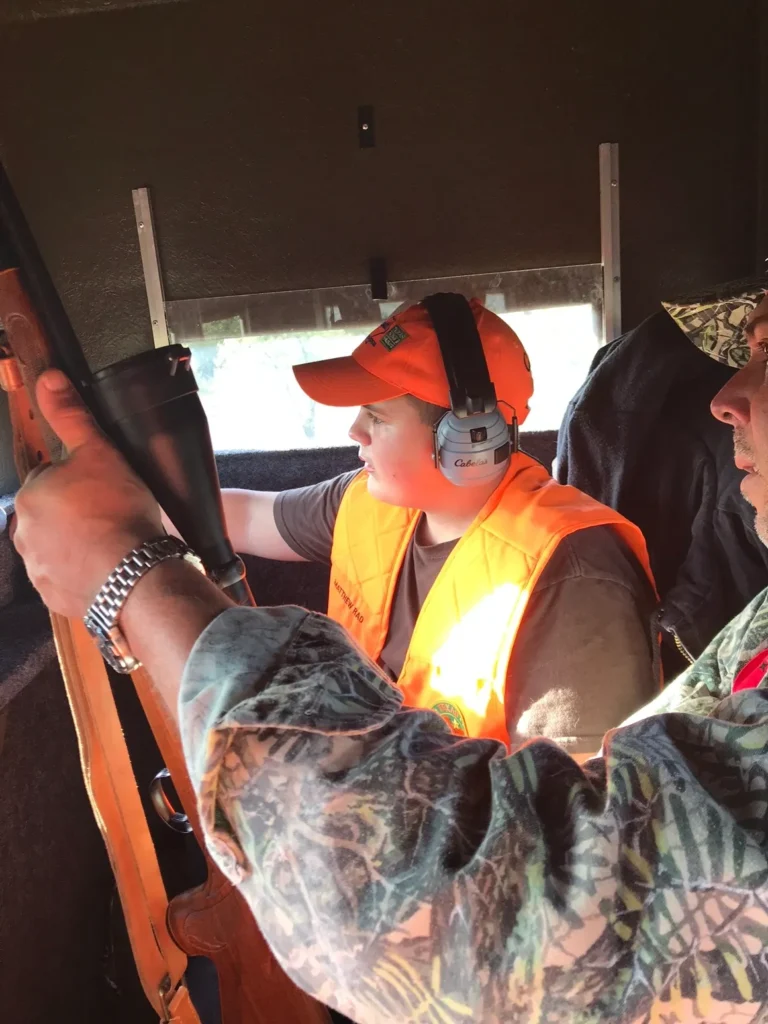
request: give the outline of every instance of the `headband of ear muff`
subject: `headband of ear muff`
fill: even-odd
[[[447,479],[456,486],[470,486],[501,478],[508,467],[513,450],[514,431],[511,439],[509,426],[498,407],[494,385],[491,380],[472,308],[464,296],[452,293],[440,293],[426,297],[422,303],[429,315],[436,334],[449,386],[451,409],[439,419],[434,428],[435,458],[436,464]]]

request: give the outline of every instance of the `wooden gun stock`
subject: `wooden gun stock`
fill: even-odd
[[[329,1024],[328,1010],[297,988],[277,964],[244,899],[216,867],[205,850],[197,814],[195,794],[187,772],[178,731],[160,709],[150,678],[141,670],[133,678],[145,712],[186,813],[206,856],[208,876],[204,884],[167,902],[103,664],[82,625],[51,616],[79,743],[86,786],[113,865],[139,975],[148,998],[163,1021],[194,1024],[198,1019],[183,983],[184,954],[209,956],[217,968],[223,1024]],[[0,351],[0,384],[9,394],[17,469],[21,480],[39,463],[59,459],[62,449],[38,414],[34,394],[35,381],[42,371],[55,363],[52,352],[17,269],[0,271],[0,321],[5,331],[5,349]]]
[[[215,963],[218,973],[223,1024],[275,1024],[294,1021],[309,1024],[329,1024],[327,1009],[296,987],[278,965],[242,895],[221,873],[211,859],[204,845],[195,796],[183,756],[180,739],[174,722],[165,715],[162,703],[155,697],[151,678],[143,669],[132,676],[141,703],[184,809],[206,857],[208,874],[206,883],[171,899],[168,918],[170,932],[187,955],[206,955]]]
[[[140,981],[148,1000],[162,1020],[186,1024],[200,1024],[183,980],[187,959],[171,937],[167,924],[167,900],[105,668],[83,625],[52,614],[51,623],[65,687],[76,731],[85,786],[115,874]],[[49,363],[50,356],[38,321],[14,269],[0,273],[0,320],[6,329],[0,352],[0,385],[8,393],[17,473],[22,482],[36,466],[53,460],[50,432],[39,416],[34,395],[34,380]]]

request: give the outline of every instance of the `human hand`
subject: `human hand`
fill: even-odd
[[[69,453],[65,462],[34,471],[16,496],[14,544],[25,563],[30,580],[51,610],[73,618],[83,616],[109,575],[132,549],[163,533],[159,506],[146,486],[136,476],[119,453],[103,435],[65,375],[56,369],[42,373],[35,388],[39,410]]]

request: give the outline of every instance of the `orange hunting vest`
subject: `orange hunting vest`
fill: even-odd
[[[537,581],[560,541],[579,529],[610,524],[630,548],[653,582],[645,541],[640,530],[616,512],[574,488],[556,483],[541,465],[525,454],[516,454],[505,477],[446,560],[419,613],[398,683],[409,706],[437,710],[458,735],[495,738],[509,745],[506,723],[504,693],[510,656],[527,603]],[[351,482],[342,499],[334,529],[328,613],[350,633],[373,660],[378,659],[386,641],[393,598],[403,560],[421,512],[382,503],[369,495],[366,478],[362,473]]]

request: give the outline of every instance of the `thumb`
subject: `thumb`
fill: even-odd
[[[41,374],[36,383],[36,398],[40,412],[52,430],[70,453],[85,445],[101,439],[101,434],[93,418],[77,392],[65,374],[59,370],[51,369]]]

